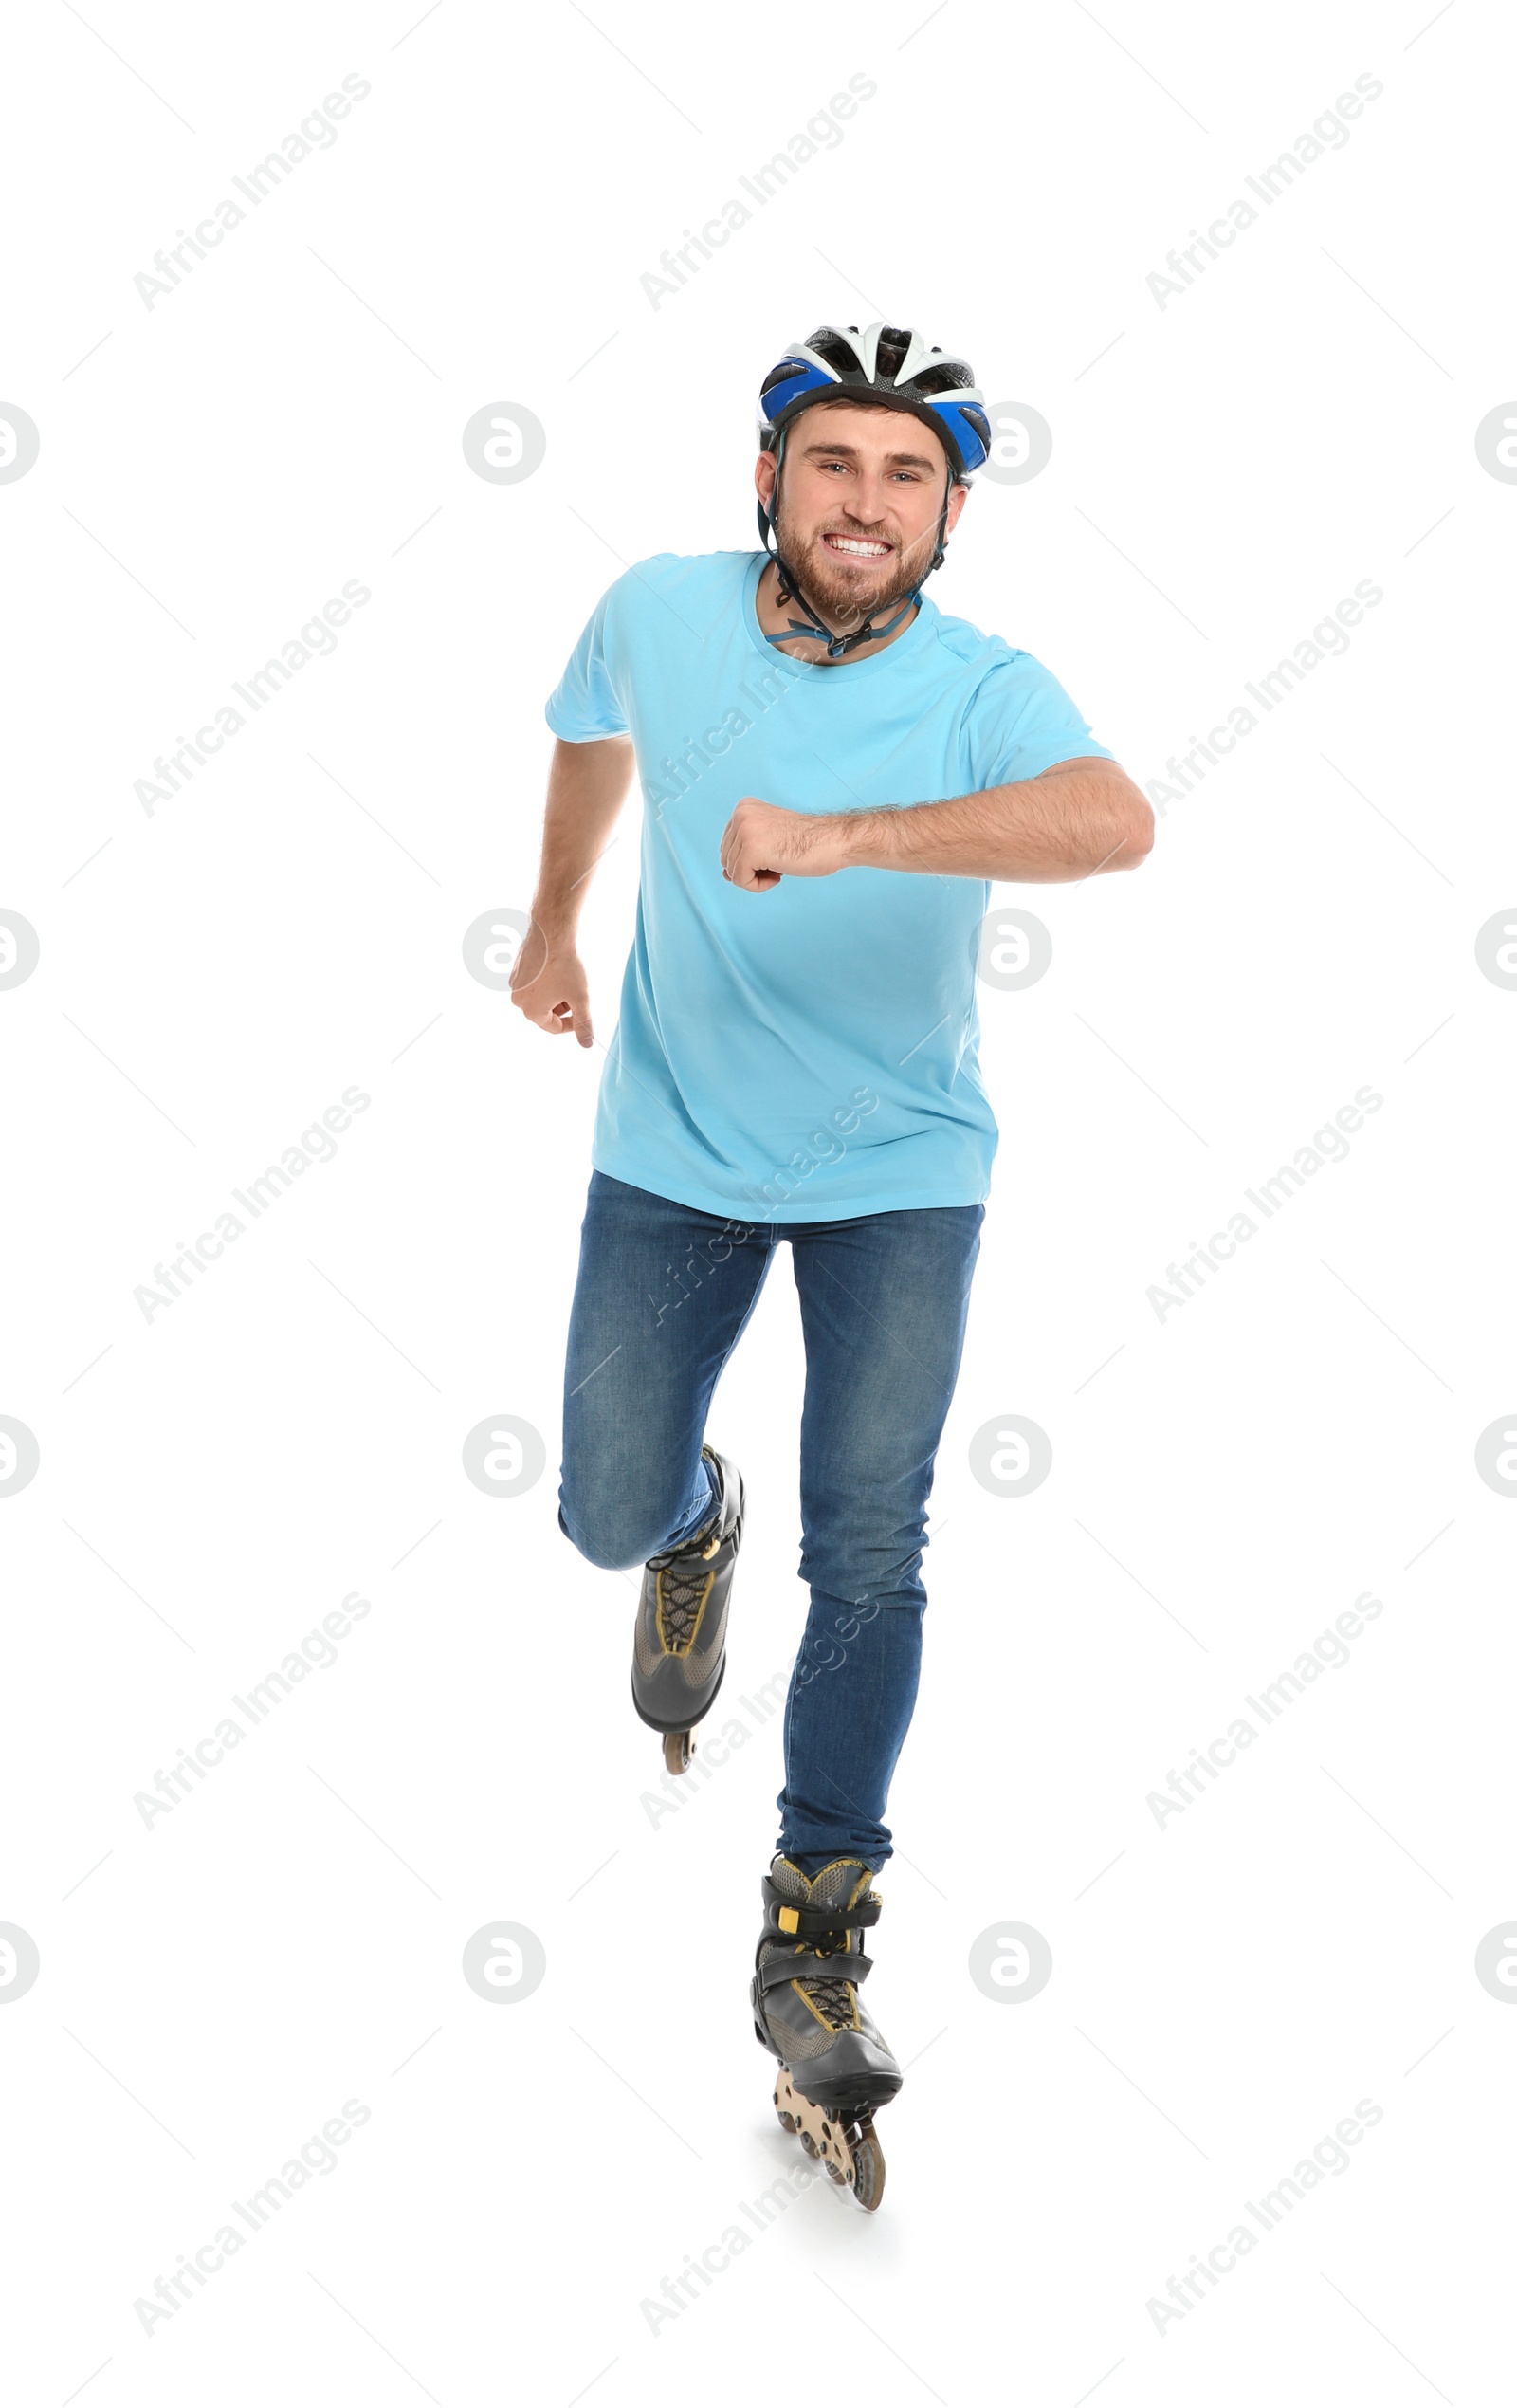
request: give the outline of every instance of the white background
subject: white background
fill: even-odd
[[[464,1],[241,11],[45,0],[8,35],[6,400],[41,429],[38,464],[1,490],[8,832],[0,902],[38,928],[40,966],[0,998],[9,1177],[1,1409],[36,1433],[39,1474],[0,1506],[5,1553],[1,1916],[37,1942],[42,1974],[4,2013],[8,2396],[19,2400],[755,2401],[841,2384],[876,2402],[1487,2399],[1506,2386],[1512,2016],[1474,1977],[1476,1943],[1512,1911],[1511,1503],[1475,1474],[1476,1438],[1513,1405],[1509,1132],[1514,996],[1479,972],[1474,933],[1517,896],[1506,732],[1515,490],[1481,469],[1473,429],[1511,395],[1509,22],[1495,6],[1052,7],[791,12]],[[764,367],[816,322],[911,322],[1054,429],[1039,478],[974,491],[936,598],[1042,658],[1143,782],[1366,579],[1383,602],[1161,826],[1138,875],[1014,894],[1052,930],[1052,968],[1026,993],[982,990],[984,1068],[1003,1132],[963,1374],[938,1467],[923,1699],[897,1781],[870,2003],[909,2072],[881,2126],[890,2180],[875,2217],[817,2183],[656,2329],[642,2306],[792,2166],[744,1995],[780,1772],[777,1717],[656,1822],[658,1751],[626,1699],[632,1584],[581,1564],[555,1527],[559,1378],[600,1055],[542,1039],[463,965],[464,928],[530,899],[548,743],[541,704],[620,562],[752,542],[752,404]],[[796,1642],[798,1320],[782,1259],[713,1414],[751,1489],[726,1694],[787,1675]],[[133,785],[352,579],[371,591],[339,640],[151,817]],[[145,1320],[133,1292],[354,1084],[371,1109],[180,1300]],[[1222,1272],[1161,1322],[1145,1292],[1366,1084],[1383,1107]],[[278,1710],[150,1830],[132,1801],[355,1589],[373,1610]],[[879,86],[832,147],[656,310],[639,281],[858,73]],[[133,282],[352,72],[373,85],[338,133],[151,309]],[[1145,280],[1365,73],[1384,93],[1204,276],[1161,310]],[[1146,1800],[1367,1590],[1385,1610],[1212,1789],[1161,1829]],[[352,2098],[371,2119],[258,2236],[146,2335],[134,2307]],[[1252,2253],[1161,2332],[1148,2307],[1363,2099],[1383,2119]],[[635,799],[585,920],[594,995],[609,1036],[635,885]],[[488,2005],[461,1977],[464,1942],[495,1917],[539,1936],[548,1974],[533,1996]],[[1035,2000],[991,2000],[968,1977],[970,1943],[1002,1918],[1046,1935],[1054,1976]],[[549,1470],[514,1500],[465,1480],[464,1435],[504,1412],[543,1433]],[[968,1474],[970,1435],[1010,1412],[1049,1431],[1052,1476],[1016,1501]],[[470,473],[461,429],[495,400],[540,418],[547,458],[513,487]]]

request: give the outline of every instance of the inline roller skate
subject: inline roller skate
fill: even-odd
[[[870,1868],[857,1859],[840,1859],[809,1879],[784,1857],[777,1854],[761,1885],[766,1915],[750,1994],[757,2037],[780,2062],[774,2101],[780,2123],[867,2210],[879,2208],[885,2181],[885,2161],[872,2121],[875,2110],[895,2097],[904,2083],[901,2068],[857,1994],[873,1963],[863,1952],[862,1931],[877,1923],[881,1903]]]
[[[672,1774],[685,1772],[695,1752],[694,1727],[708,1713],[722,1681],[731,1584],[742,1531],[743,1483],[736,1466],[709,1446],[702,1446],[713,1490],[713,1510],[700,1531],[678,1548],[649,1558],[645,1566],[635,1625],[631,1685],[634,1706],[642,1720],[663,1735],[665,1764]]]

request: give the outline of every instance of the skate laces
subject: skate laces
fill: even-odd
[[[835,2028],[851,2026],[855,2002],[850,1985],[836,1978],[812,1979],[796,1975],[795,1978],[809,2001],[830,2025]]]
[[[698,1560],[691,1572],[677,1571],[672,1564],[655,1574],[660,1635],[667,1651],[677,1655],[687,1651],[693,1640],[715,1574]]]
[[[647,1568],[654,1576],[655,1616],[660,1641],[667,1653],[679,1655],[688,1653],[715,1577],[712,1561],[718,1550],[723,1505],[720,1480],[714,1493],[713,1511],[698,1532],[676,1547],[649,1559]]]

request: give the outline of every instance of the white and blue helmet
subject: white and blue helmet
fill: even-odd
[[[790,349],[764,377],[758,401],[758,431],[761,449],[774,450],[783,431],[804,409],[820,400],[865,399],[909,413],[938,432],[956,480],[966,480],[989,456],[990,430],[983,398],[967,361],[929,346],[919,332],[876,322],[862,332],[855,326],[823,325]]]
[[[929,346],[919,332],[876,322],[861,333],[856,326],[823,325],[788,351],[764,377],[758,400],[758,432],[761,450],[775,455],[777,466],[770,500],[757,505],[760,541],[779,568],[779,598],[795,600],[808,615],[767,641],[777,647],[800,635],[823,643],[829,662],[837,662],[861,644],[888,637],[917,605],[925,578],[942,564],[950,486],[967,481],[988,457],[991,436],[984,402],[968,362]],[[835,634],[817,618],[780,550],[777,529],[780,469],[789,428],[807,408],[820,401],[853,399],[907,413],[936,432],[947,458],[948,475],[931,559],[899,612],[881,629],[869,619],[849,635]]]

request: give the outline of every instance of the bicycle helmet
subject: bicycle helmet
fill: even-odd
[[[947,456],[949,472],[932,561],[899,613],[882,629],[868,621],[850,637],[835,636],[814,617],[791,623],[785,634],[767,639],[780,645],[798,634],[822,641],[832,663],[859,644],[888,635],[917,605],[925,578],[941,564],[949,490],[954,483],[966,482],[989,456],[990,430],[983,400],[967,361],[928,345],[919,331],[875,322],[862,332],[855,326],[823,325],[788,351],[763,379],[758,399],[758,431],[760,449],[776,455],[776,480],[768,507],[760,500],[757,514],[763,549],[775,559],[780,577],[779,597],[811,610],[779,549],[777,526],[779,474],[788,430],[803,411],[820,400],[858,399],[909,413],[935,432]]]

